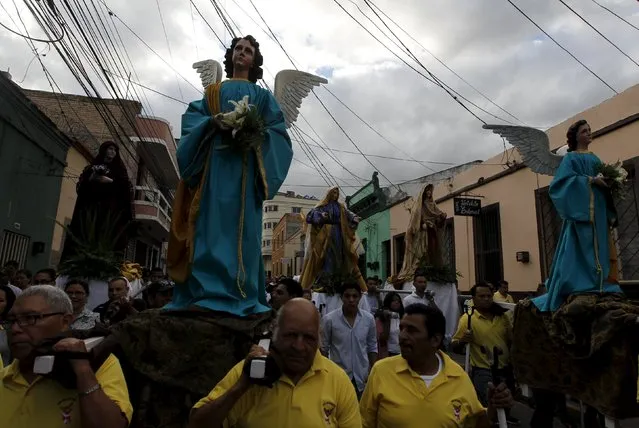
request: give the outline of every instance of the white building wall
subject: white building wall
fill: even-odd
[[[271,261],[273,230],[275,226],[286,213],[293,213],[300,212],[305,216],[319,201],[313,196],[306,196],[298,195],[292,192],[286,193],[279,193],[271,200],[265,201],[263,205],[262,240],[262,254],[266,273],[272,272],[272,265]]]

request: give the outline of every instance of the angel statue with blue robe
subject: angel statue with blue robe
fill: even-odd
[[[616,226],[617,216],[610,192],[604,179],[598,176],[601,160],[587,149],[592,140],[590,127],[584,119],[572,124],[567,133],[567,152],[563,157],[549,151],[550,142],[545,132],[531,128],[516,126],[488,125],[484,126],[505,138],[517,148],[526,163],[534,172],[554,176],[549,188],[549,195],[563,223],[546,286],[548,292],[531,300],[541,312],[556,312],[570,295],[593,293],[621,293],[617,278],[617,253],[612,237],[612,228]]]
[[[190,103],[182,118],[182,132],[177,151],[177,159],[181,178],[176,192],[168,247],[167,262],[169,275],[176,283],[173,300],[165,309],[204,309],[244,316],[270,311],[266,298],[264,279],[265,275],[261,254],[263,201],[274,197],[285,179],[292,159],[293,152],[287,130],[296,119],[301,101],[313,87],[328,81],[310,74],[291,70],[280,71],[276,76],[274,94],[255,83],[262,78],[263,59],[257,41],[251,36],[234,39],[225,56],[224,66],[228,79],[221,82],[222,68],[215,60],[205,60],[194,64],[201,77],[205,92],[204,98]],[[262,142],[240,150],[232,144],[235,136],[221,120],[219,115],[231,112],[240,100],[248,100],[251,109],[257,109],[263,124]]]

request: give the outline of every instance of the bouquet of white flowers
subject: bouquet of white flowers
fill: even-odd
[[[225,127],[231,130],[231,135],[232,141],[227,141],[223,147],[234,147],[244,151],[255,147],[262,143],[264,137],[265,129],[263,121],[259,114],[255,105],[249,103],[248,95],[243,97],[240,101],[229,100],[229,102],[236,108],[228,113],[220,113],[214,117]]]
[[[625,195],[626,191],[625,184],[628,174],[628,173],[622,166],[622,161],[618,161],[613,164],[605,164],[603,163],[599,166],[596,178],[603,178],[608,185],[609,188],[614,199],[621,200],[625,199]]]
[[[110,171],[106,165],[100,164],[98,165],[96,165],[92,166],[92,169],[95,174],[98,175],[104,176],[109,174],[111,172]]]

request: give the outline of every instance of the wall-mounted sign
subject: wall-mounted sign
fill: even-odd
[[[454,198],[454,214],[458,216],[479,216],[481,213],[481,199],[463,198]]]

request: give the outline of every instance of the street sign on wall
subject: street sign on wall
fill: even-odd
[[[479,216],[481,213],[481,200],[472,198],[454,198],[454,214],[458,216]]]

